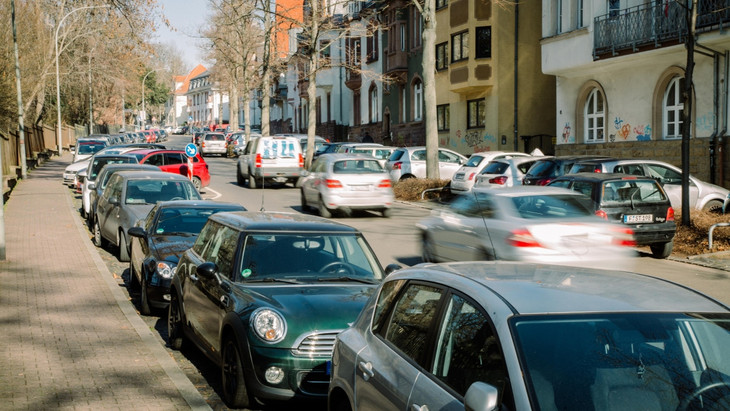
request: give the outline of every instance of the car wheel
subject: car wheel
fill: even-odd
[[[137,277],[136,271],[132,262],[130,258],[129,270],[128,268],[129,275],[128,286],[129,290],[135,290],[138,288],[139,284]]]
[[[722,213],[723,205],[722,201],[716,200],[710,200],[704,205],[703,210],[704,211],[714,213]]]
[[[192,182],[195,188],[198,192],[200,192],[202,188],[202,182],[200,178],[194,176],[192,180]]]
[[[236,172],[237,183],[239,186],[243,186],[245,184],[245,180],[242,175],[241,172],[240,167],[237,167],[237,174]]]
[[[117,237],[118,245],[118,258],[120,262],[126,262],[130,261],[129,252],[127,245],[126,237],[124,233],[120,230]]]
[[[326,218],[331,218],[332,216],[332,212],[327,207],[322,197],[320,195],[319,202],[319,213],[321,217]]]
[[[251,189],[255,189],[257,188],[257,184],[256,179],[253,174],[249,173],[248,182],[248,187]]]
[[[383,208],[381,212],[382,213],[382,217],[387,218],[391,217],[392,213],[392,209],[388,208]]]
[[[300,196],[301,208],[303,212],[304,212],[308,211],[309,207],[307,203],[305,195],[303,190],[300,190]]]
[[[424,234],[422,241],[422,258],[423,262],[436,262],[435,255],[433,250],[433,246],[432,242],[428,236]]]
[[[673,241],[671,241],[666,243],[652,244],[650,246],[651,251],[654,258],[659,258],[664,259],[670,256],[673,248]]]
[[[331,403],[331,408],[329,408],[333,411],[352,411],[349,400],[346,396],[342,395],[341,395]]]
[[[173,291],[169,304],[167,321],[168,329],[168,345],[175,350],[181,350],[185,344],[184,327],[181,305],[177,296]]]
[[[222,379],[221,383],[223,391],[223,396],[227,405],[233,408],[247,408],[251,402],[246,386],[240,352],[234,338],[228,338],[224,343],[222,353]]]
[[[141,283],[140,308],[140,312],[144,315],[150,315],[151,311],[148,299],[147,291],[147,283],[144,274],[141,279]]]
[[[94,244],[98,247],[105,247],[107,243],[106,239],[103,238],[98,220],[96,220],[93,227]]]

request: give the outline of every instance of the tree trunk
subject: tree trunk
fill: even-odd
[[[422,107],[425,125],[426,157],[427,168],[426,173],[427,178],[440,179],[440,174],[438,156],[438,129],[437,121],[435,75],[435,55],[436,25],[434,0],[425,0],[423,9],[424,27],[422,38],[423,42],[422,71],[424,89]]]
[[[687,61],[685,75],[685,86],[682,92],[683,101],[682,124],[682,142],[681,147],[682,169],[682,196],[681,200],[682,212],[682,224],[686,226],[690,225],[690,215],[689,184],[690,146],[692,111],[692,100],[694,55],[695,31],[697,11],[697,0],[691,0],[691,7],[687,12],[687,20],[688,34],[686,42],[687,54]]]

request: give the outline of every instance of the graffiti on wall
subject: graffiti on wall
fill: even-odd
[[[454,139],[449,135],[440,136],[439,141],[439,146],[450,148],[460,152],[476,152],[496,150],[498,146],[496,137],[488,133],[481,134],[483,131],[476,130],[463,132],[462,130],[456,130]]]
[[[616,135],[620,137],[626,141],[631,133],[631,125],[618,117],[616,117],[614,121],[614,127],[616,130]]]
[[[640,126],[634,127],[633,131],[636,135],[636,140],[639,141],[650,141],[651,139],[651,127],[650,125],[646,125],[644,126]]]
[[[632,127],[630,123],[616,116],[613,123],[615,134],[609,134],[609,142],[614,142],[617,137],[624,141],[628,140],[645,141],[651,140],[651,135],[652,129],[650,125],[641,125]]]
[[[568,143],[573,142],[573,140],[571,134],[571,126],[569,122],[566,122],[565,124],[561,135],[563,144],[564,143]]]

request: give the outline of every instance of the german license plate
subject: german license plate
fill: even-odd
[[[351,187],[351,190],[356,191],[368,191],[369,189],[369,185],[353,185],[349,187]]]
[[[649,214],[647,215],[624,215],[624,223],[651,223],[655,220],[654,219],[653,215]]]
[[[454,178],[454,180],[459,181],[464,180],[465,173],[457,173]]]

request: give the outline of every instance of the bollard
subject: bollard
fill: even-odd
[[[712,237],[714,229],[718,227],[725,227],[730,226],[730,223],[716,223],[711,226],[709,230],[708,237],[708,245],[710,252],[712,249]]]

